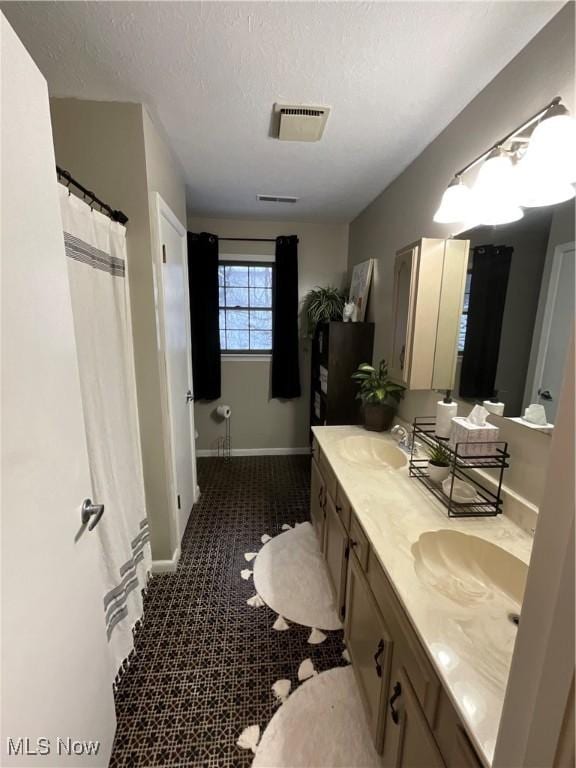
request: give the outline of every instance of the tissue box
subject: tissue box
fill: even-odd
[[[459,455],[472,457],[475,456],[495,454],[495,450],[485,443],[498,440],[499,436],[499,428],[490,424],[486,424],[481,426],[470,424],[466,417],[452,417],[452,427],[450,435],[449,446],[452,450],[456,450],[456,444],[459,443]]]

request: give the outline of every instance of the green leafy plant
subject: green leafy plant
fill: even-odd
[[[436,444],[425,449],[431,463],[436,466],[450,466],[452,461],[451,454],[447,448],[441,444]]]
[[[389,378],[387,365],[385,360],[381,360],[377,368],[366,363],[362,363],[351,377],[361,386],[355,398],[360,399],[365,404],[390,404],[390,401],[398,402],[403,397],[404,387],[394,382]]]
[[[319,323],[334,320],[342,320],[345,301],[346,300],[344,292],[336,288],[330,287],[322,287],[318,286],[306,294],[304,301],[304,311],[307,321],[307,331],[309,336],[312,337]]]

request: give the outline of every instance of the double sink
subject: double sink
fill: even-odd
[[[419,579],[453,602],[462,606],[471,606],[489,603],[511,621],[517,624],[527,576],[528,566],[518,558],[497,545],[478,536],[447,528],[423,532],[411,547],[415,572]],[[399,471],[407,465],[407,455],[396,446],[381,438],[359,435],[342,437],[335,446],[341,459],[350,464],[360,465],[369,470],[377,469]]]

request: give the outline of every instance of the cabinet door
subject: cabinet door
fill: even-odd
[[[344,619],[345,607],[346,578],[348,561],[348,537],[335,506],[329,494],[327,494],[325,511],[326,511],[325,521],[324,548],[327,566],[335,598],[336,605],[340,618]]]
[[[345,639],[367,715],[370,729],[376,749],[381,752],[384,734],[384,713],[385,697],[388,687],[390,663],[392,652],[392,644],[383,619],[361,567],[354,553],[350,553],[349,562],[345,625]]]
[[[410,372],[409,367],[411,355],[412,321],[414,294],[414,285],[417,272],[418,247],[414,246],[407,249],[397,255],[394,268],[393,326],[393,342],[391,364],[391,373],[396,380],[406,385],[408,384]]]
[[[403,667],[394,667],[394,671],[390,679],[390,688],[388,692],[388,700],[384,703],[386,707],[386,718],[383,760],[384,768],[445,768],[445,764],[428,723],[408,677]]]
[[[311,485],[310,514],[311,520],[322,550],[323,544],[324,518],[324,507],[326,495],[326,491],[324,481],[315,459],[313,458],[311,468]]]

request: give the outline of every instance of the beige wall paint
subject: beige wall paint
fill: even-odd
[[[389,356],[394,255],[397,250],[421,237],[445,237],[453,234],[451,226],[434,224],[433,216],[444,190],[454,173],[500,137],[507,133],[557,95],[561,95],[570,109],[574,107],[574,5],[570,2],[530,43],[455,119],[398,178],[350,224],[349,268],[370,257],[377,259],[369,315],[376,323],[375,358]],[[548,459],[550,438],[523,427],[499,419],[502,439],[509,441],[512,457],[511,468],[506,475],[510,489],[537,505],[541,502]],[[415,415],[433,415],[437,394],[428,392],[408,393],[401,406],[400,415],[409,422]]]
[[[166,399],[165,374],[158,357],[152,260],[153,250],[151,207],[151,192],[159,191],[180,219],[185,224],[185,185],[176,163],[141,104],[100,102],[71,99],[50,99],[56,161],[112,206],[124,211],[129,218],[127,229],[128,265],[138,403],[147,510],[151,533],[152,555],[155,560],[171,559],[177,545],[175,512],[172,508],[170,489],[170,463],[166,445],[162,438],[167,432],[161,404]]]
[[[218,437],[224,434],[224,425],[214,417],[214,409],[224,402],[232,407],[231,435],[233,449],[307,448],[308,444],[309,402],[309,344],[301,340],[300,371],[303,397],[290,401],[270,400],[270,361],[224,361],[222,367],[222,397],[217,402],[195,402],[195,420],[198,433],[197,448],[201,450],[215,450]],[[347,264],[348,226],[343,224],[188,218],[189,231],[208,231],[222,237],[275,237],[282,234],[296,234],[299,238],[299,294],[302,299],[308,290],[318,285],[331,285],[339,287],[344,286]],[[274,255],[274,243],[231,243],[221,242],[219,254]]]

